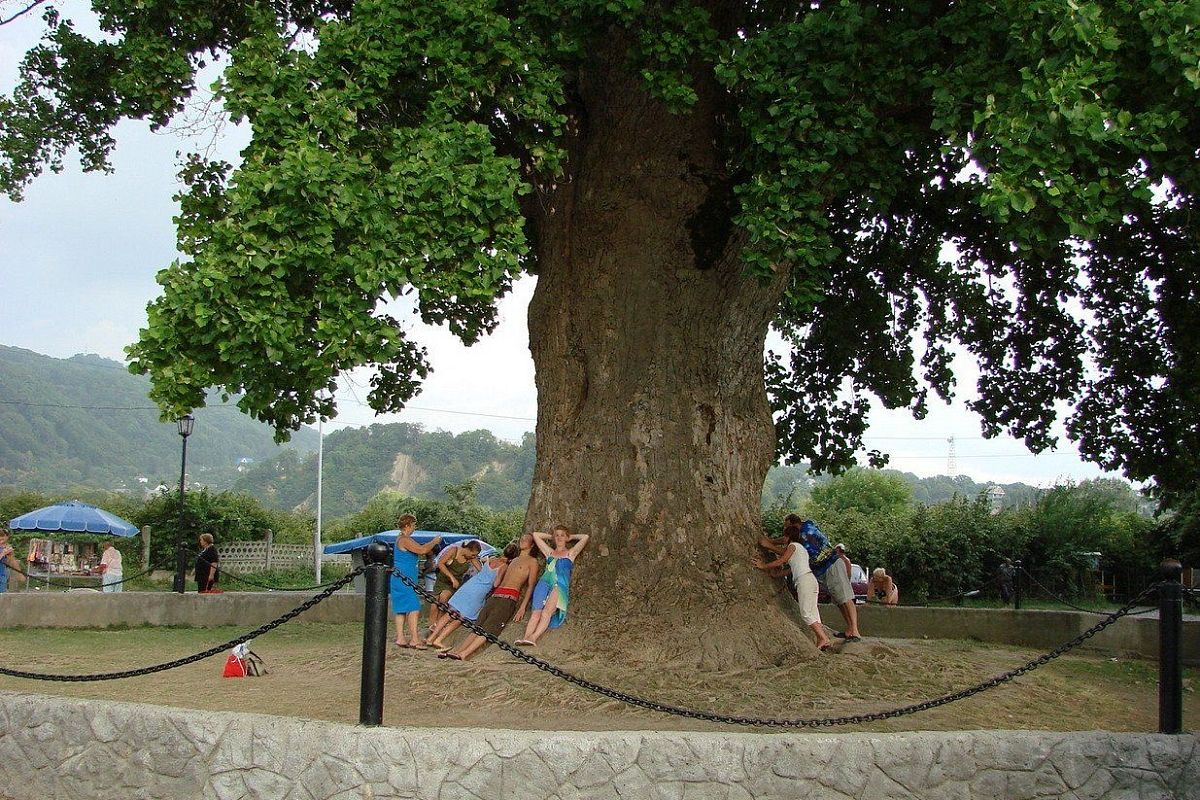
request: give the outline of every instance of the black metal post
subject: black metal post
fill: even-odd
[[[1022,561],[1016,560],[1014,563],[1014,580],[1013,584],[1014,592],[1014,609],[1019,610],[1022,606],[1022,593],[1021,589],[1022,583],[1021,577],[1022,569]]]
[[[1159,589],[1159,732],[1165,734],[1182,734],[1182,670],[1180,645],[1182,636],[1182,606],[1183,588],[1181,583],[1182,565],[1179,561],[1169,559],[1161,562],[1160,571],[1163,579]]]
[[[173,582],[173,591],[180,594],[185,593],[187,564],[185,534],[186,536],[185,521],[186,508],[185,499],[185,482],[186,470],[187,442],[192,430],[194,419],[189,415],[178,420],[179,430],[182,440],[181,470],[179,494],[179,531],[177,537],[176,570]]]
[[[382,725],[385,657],[386,652],[388,597],[391,549],[386,544],[376,542],[369,545],[364,556],[366,585],[360,699],[360,724],[366,726],[377,726]]]

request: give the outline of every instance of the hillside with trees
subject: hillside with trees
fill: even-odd
[[[178,484],[181,449],[176,424],[160,422],[158,410],[148,398],[149,379],[131,373],[120,363],[89,354],[57,359],[20,348],[0,346],[0,483],[29,489],[48,490],[85,486],[97,489],[135,491],[140,487]],[[225,489],[236,479],[239,459],[261,461],[289,451],[297,459],[316,448],[316,432],[306,427],[295,433],[287,450],[275,444],[270,428],[213,397],[214,405],[196,410],[195,430],[188,443],[188,471],[194,483]]]
[[[483,429],[455,435],[444,431],[426,431],[420,424],[394,423],[342,429],[325,436],[323,473],[322,512],[325,520],[361,511],[378,492],[389,491],[416,498],[444,500],[446,486],[473,483],[478,503],[492,509],[524,508],[529,498],[535,455],[534,435],[528,433],[519,445],[504,441]],[[254,465],[240,476],[235,486],[280,509],[306,508],[314,512],[317,469],[315,453],[304,456],[287,450],[271,460]]]

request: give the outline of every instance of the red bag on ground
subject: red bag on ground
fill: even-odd
[[[244,661],[232,652],[227,658],[222,677],[246,677],[246,672]]]

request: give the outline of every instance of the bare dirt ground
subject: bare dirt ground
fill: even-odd
[[[828,717],[890,709],[956,691],[1013,668],[1040,654],[1034,651],[974,643],[933,640],[868,640],[858,654],[823,655],[777,666],[728,670],[699,670],[693,667],[594,657],[556,651],[550,635],[536,653],[589,680],[657,701],[731,714],[795,718]],[[384,723],[393,726],[444,726],[558,730],[735,730],[729,726],[675,717],[632,708],[560,681],[493,648],[469,663],[441,661],[431,653],[389,647],[386,675]],[[361,626],[293,623],[259,638],[251,647],[267,661],[271,674],[260,678],[222,679],[223,656],[148,676],[104,682],[58,683],[0,677],[0,689],[195,708],[252,712],[353,723],[358,720]],[[822,730],[861,731],[1004,729],[1151,731],[1157,730],[1157,665],[1146,661],[1068,655],[1014,682],[935,710],[877,723]],[[125,630],[83,631],[9,629],[0,631],[0,666],[49,673],[91,673],[151,665],[195,653],[242,633],[239,629],[138,628]],[[1185,671],[1185,728],[1200,728],[1197,670]]]

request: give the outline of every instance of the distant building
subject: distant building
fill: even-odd
[[[991,514],[995,515],[1000,513],[1002,507],[1003,499],[1006,493],[1004,489],[998,485],[993,484],[985,491],[988,497],[991,505]]]
[[[250,457],[240,457],[236,463],[236,468],[239,473],[244,472],[252,465],[255,463],[254,459]]]

